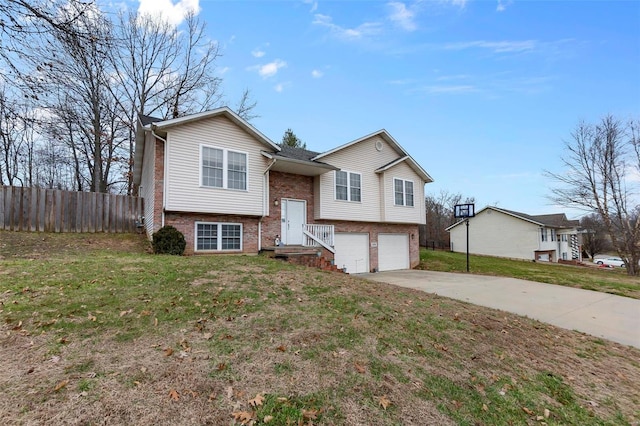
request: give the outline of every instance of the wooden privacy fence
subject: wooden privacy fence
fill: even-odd
[[[143,214],[142,198],[120,195],[99,193],[67,191],[39,188],[0,186],[0,229],[15,231],[48,232],[106,232],[113,233],[136,232],[138,227],[138,222]]]

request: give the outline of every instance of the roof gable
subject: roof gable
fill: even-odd
[[[488,206],[476,213],[476,217],[487,210],[492,210],[518,219],[540,226],[552,228],[574,228],[579,226],[579,220],[568,220],[565,213],[538,215],[528,215],[528,214],[500,208],[493,206]],[[445,229],[447,231],[466,221],[463,219]]]
[[[399,158],[384,166],[383,166],[375,171],[379,173],[388,169],[403,161],[407,161],[407,163],[426,183],[433,182],[433,179],[404,149],[386,130],[382,129],[378,131],[362,137],[325,152],[319,154],[312,158],[312,160],[319,160],[337,152],[348,148],[377,136],[381,137],[386,142],[398,153]]]
[[[145,127],[148,126],[153,130],[158,130],[165,131],[176,126],[188,124],[195,121],[203,120],[219,116],[224,116],[268,147],[275,151],[281,151],[280,146],[276,144],[241,117],[227,107],[223,107],[212,110],[167,120],[151,121],[153,118],[148,116],[141,116],[140,119],[144,126],[146,121],[150,121]]]

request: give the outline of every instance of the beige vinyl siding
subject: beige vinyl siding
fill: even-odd
[[[335,176],[334,172],[323,173],[319,178],[319,203],[316,203],[316,219],[345,220],[353,220],[371,222],[381,222],[380,184],[379,177],[375,170],[397,159],[400,155],[378,135],[367,140],[362,141],[322,158],[322,161],[337,167],[345,171],[361,173],[361,202],[344,201],[335,199]],[[375,147],[376,141],[382,141],[383,149],[379,152]]]
[[[383,221],[397,223],[412,223],[425,224],[426,222],[424,187],[424,182],[409,166],[406,162],[401,162],[383,173],[384,213]],[[413,207],[409,206],[401,206],[395,205],[394,179],[400,179],[413,182],[413,193],[414,203]]]
[[[492,210],[488,209],[481,212],[469,221],[469,253],[503,257],[526,259],[534,259],[534,251],[539,250],[540,246],[539,227],[532,223]],[[453,251],[458,252],[466,252],[466,225],[463,223],[451,229],[450,235]]]
[[[269,164],[261,153],[265,146],[225,117],[219,116],[210,119],[191,123],[187,126],[179,126],[168,129],[166,154],[168,167],[166,174],[166,209],[170,211],[184,211],[221,214],[254,215],[258,216],[263,214],[264,172]],[[202,186],[200,181],[201,173],[201,145],[246,153],[248,162],[247,173],[247,190],[235,190]]]
[[[153,211],[155,200],[154,182],[155,180],[155,149],[156,139],[149,133],[145,133],[145,144],[139,195],[143,198],[144,206],[144,224],[147,236],[151,237],[155,228]]]

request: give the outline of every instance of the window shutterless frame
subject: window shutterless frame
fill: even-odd
[[[340,170],[334,172],[334,199],[339,201],[362,202],[362,174],[360,173]]]
[[[249,157],[246,152],[231,150],[210,145],[200,144],[199,169],[199,186],[205,188],[213,188],[228,189],[240,191],[248,191],[248,184],[249,178],[248,163]]]
[[[197,252],[207,252],[242,251],[243,245],[243,227],[241,223],[213,222],[195,222],[194,249]]]
[[[394,205],[398,206],[415,207],[414,196],[414,181],[398,178],[393,178]]]

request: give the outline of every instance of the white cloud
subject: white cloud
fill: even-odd
[[[496,11],[498,12],[502,12],[506,10],[507,6],[511,5],[514,2],[511,0],[497,0],[497,4]]]
[[[183,21],[188,12],[193,12],[197,15],[200,11],[199,0],[180,0],[174,4],[173,0],[139,0],[139,5],[138,12],[141,14],[146,14],[163,19],[172,24],[177,26]]]
[[[539,43],[535,40],[513,41],[503,41],[493,42],[481,40],[477,41],[460,42],[444,44],[444,48],[448,50],[462,50],[472,48],[479,48],[492,50],[495,53],[508,53],[530,51],[534,50]]]
[[[366,22],[355,28],[345,28],[333,23],[331,17],[327,15],[315,14],[312,23],[318,25],[328,28],[331,32],[333,34],[339,38],[346,39],[358,39],[377,34],[381,32],[381,24],[373,22]]]
[[[279,83],[274,86],[274,90],[279,93],[283,92],[283,91],[288,88],[293,84],[289,81],[285,82],[283,82]]]
[[[313,78],[321,78],[323,76],[323,72],[319,70],[314,70],[316,69],[312,70],[311,74]]]
[[[252,56],[256,57],[257,58],[263,57],[265,54],[265,52],[261,50],[257,49],[256,49],[251,52]]]
[[[266,64],[253,66],[248,68],[248,70],[257,71],[260,76],[266,79],[267,78],[275,76],[281,68],[283,68],[287,66],[286,62],[279,59],[278,59]]]
[[[408,9],[404,3],[398,2],[391,2],[387,5],[391,7],[392,11],[389,17],[389,19],[398,25],[402,28],[407,31],[414,31],[418,28],[415,22],[414,23],[415,13],[413,10]]]
[[[316,11],[318,7],[318,2],[315,0],[303,0],[303,3],[306,4],[310,4],[311,6],[310,13],[312,13]]]

